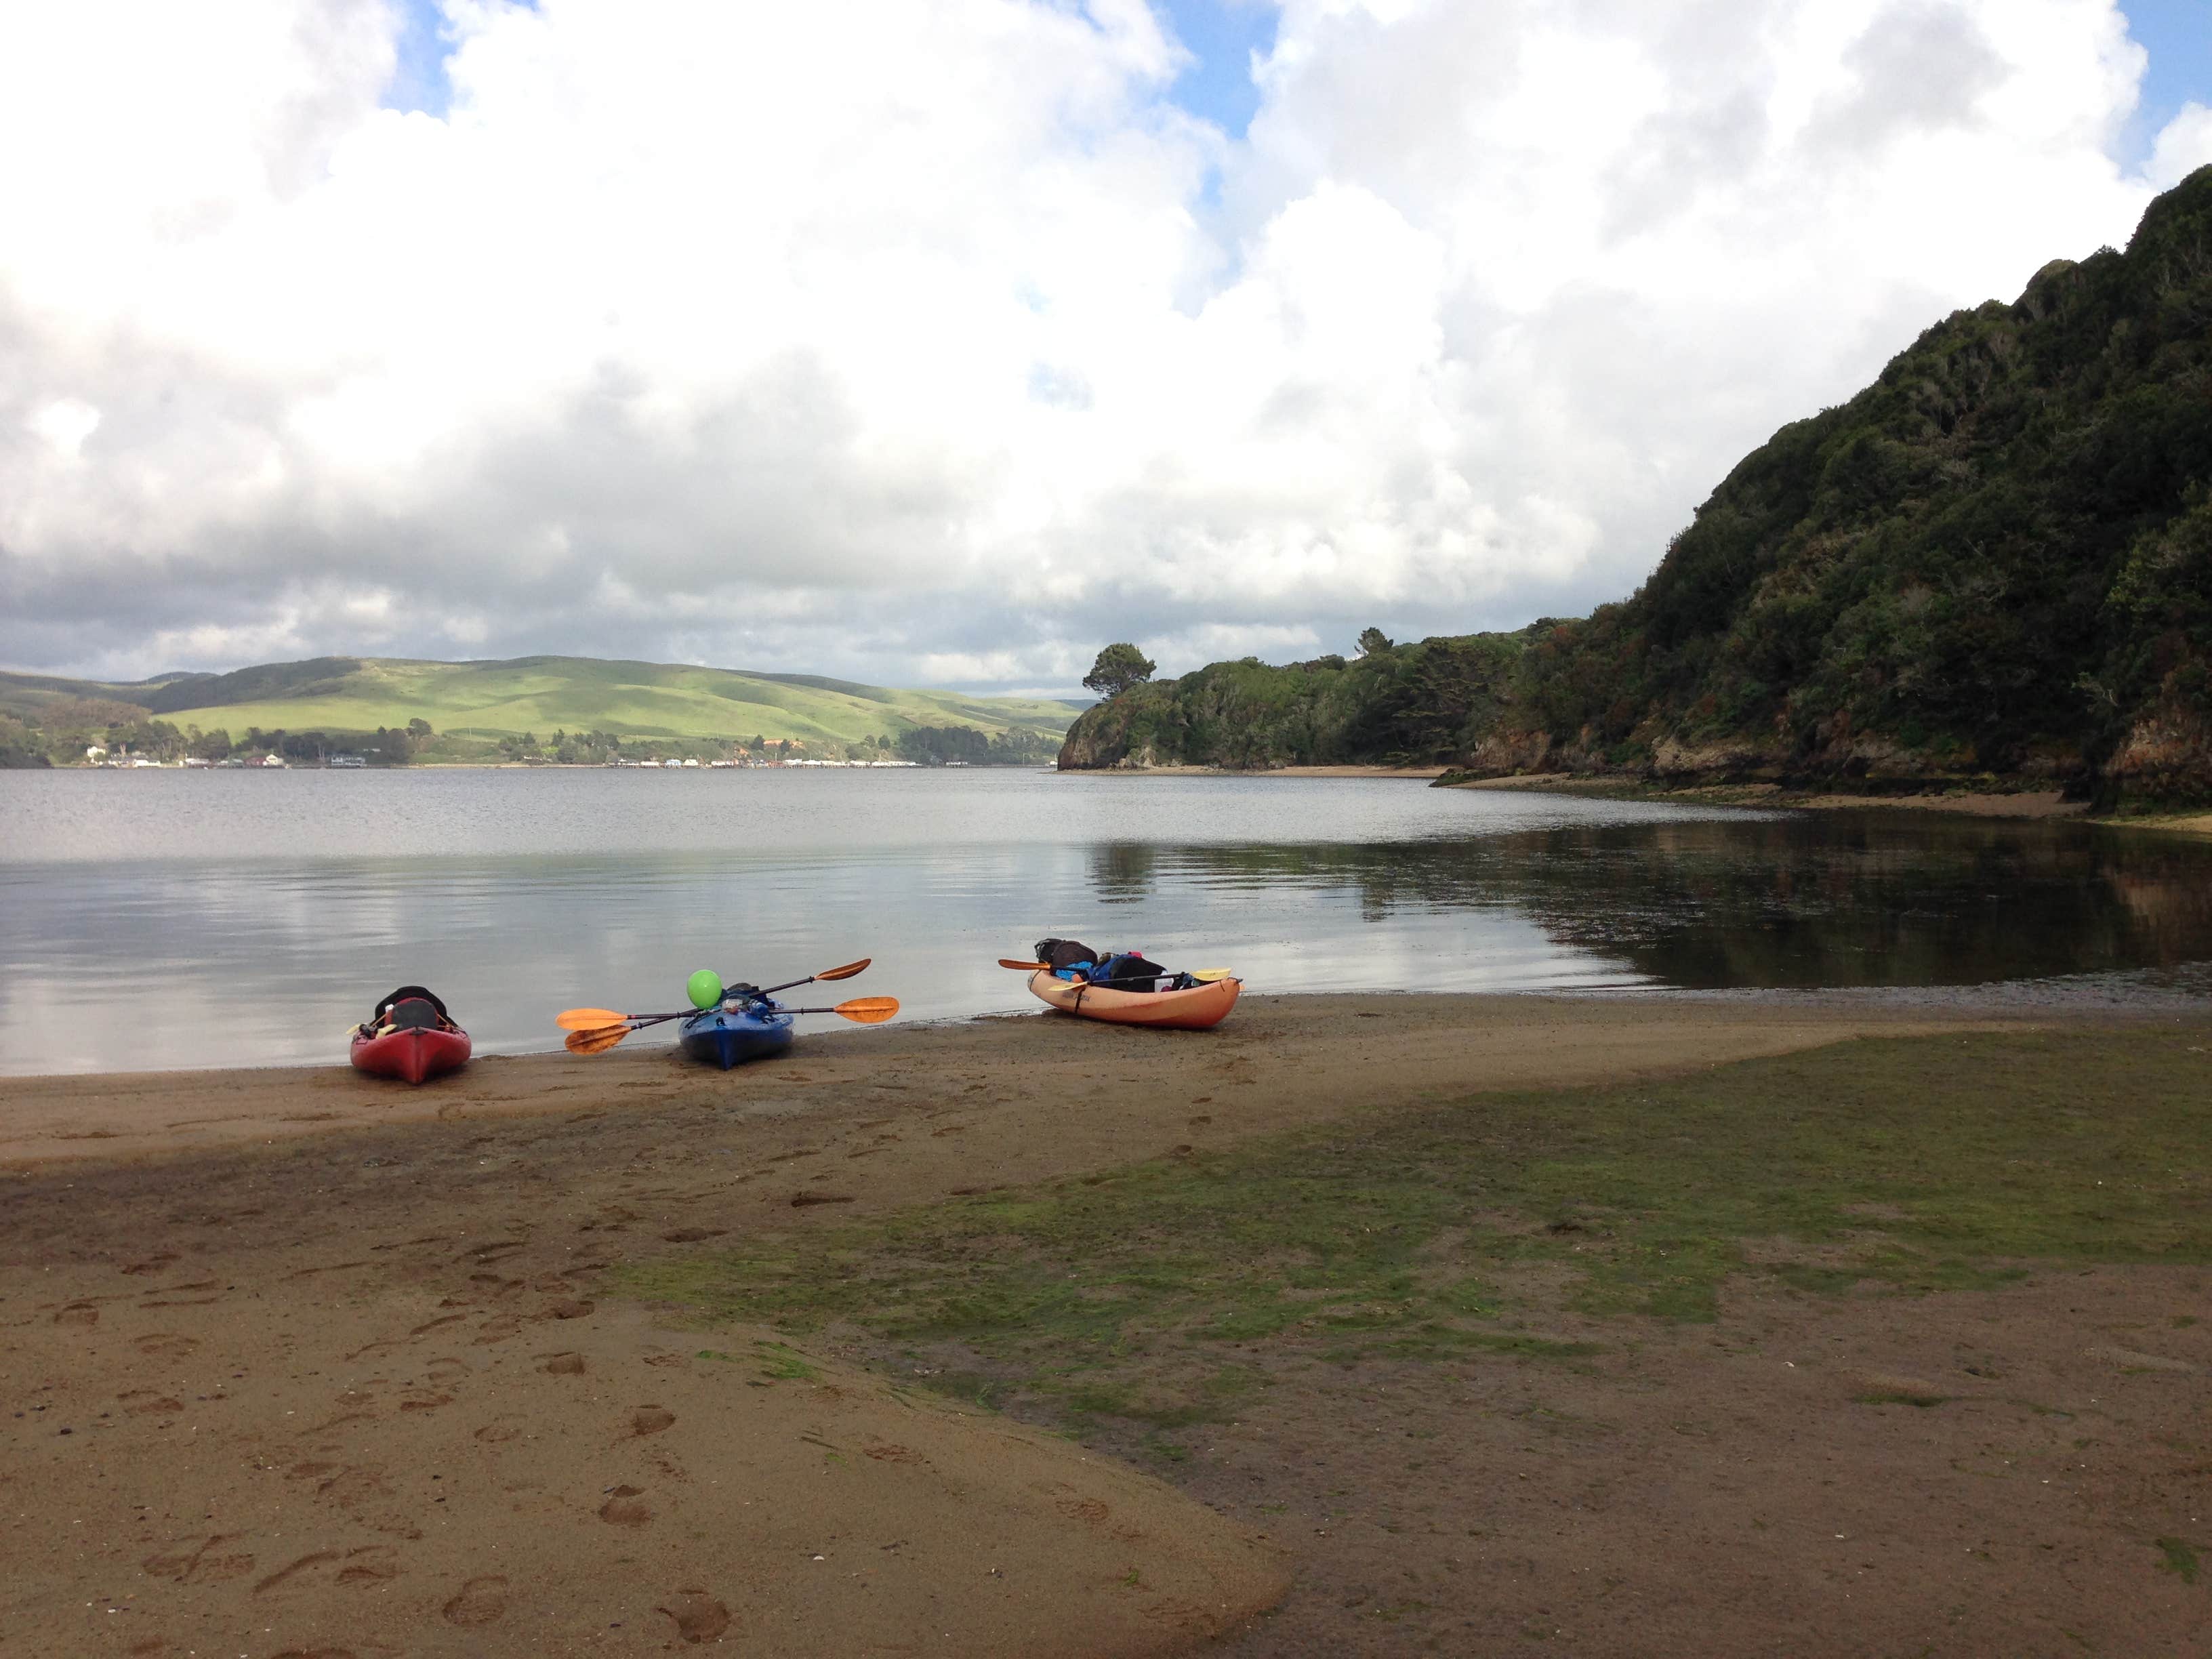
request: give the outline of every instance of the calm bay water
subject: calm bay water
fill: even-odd
[[[1259,990],[1950,986],[2103,973],[2181,970],[2212,961],[2212,848],[2081,825],[1993,823],[1911,814],[1768,814],[1524,793],[1436,790],[1403,781],[1079,776],[1011,771],[0,772],[0,1072],[15,1073],[342,1060],[344,1031],[382,992],[411,980],[438,988],[487,1053],[555,1047],[554,1012],[580,1003],[650,1012],[674,1007],[694,967],[767,983],[869,954],[876,966],[836,992],[896,995],[917,1018],[1035,1009],[1019,975],[994,967],[1048,933],[1139,949],[1176,966],[1232,966]]]

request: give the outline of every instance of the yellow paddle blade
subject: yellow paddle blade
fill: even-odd
[[[594,1054],[605,1052],[617,1045],[631,1034],[631,1028],[624,1024],[596,1030],[572,1031],[563,1044],[569,1051],[581,1054]]]
[[[1030,971],[1048,970],[1048,964],[1040,962],[1000,958],[997,964],[1005,969]]]
[[[1233,976],[1232,970],[1218,968],[1190,970],[1189,977],[1199,981],[1212,982]]]
[[[837,981],[856,975],[871,965],[872,958],[864,958],[854,963],[818,973],[812,977],[818,981]]]
[[[852,1000],[838,1005],[831,1011],[849,1020],[863,1024],[878,1024],[889,1020],[899,1012],[900,1004],[896,998],[877,997]]]
[[[556,1017],[556,1025],[562,1029],[573,1031],[598,1030],[623,1023],[629,1017],[615,1011],[586,1007],[566,1010]]]

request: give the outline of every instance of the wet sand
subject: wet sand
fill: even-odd
[[[610,1292],[607,1269],[754,1236],[1497,1090],[1674,1074],[1846,1039],[2002,1024],[1979,1014],[1835,1006],[1450,996],[1253,998],[1216,1033],[1134,1032],[1044,1016],[811,1037],[787,1060],[721,1075],[682,1063],[666,1047],[482,1061],[446,1084],[411,1091],[333,1068],[1,1081],[0,1318],[6,1322],[7,1456],[0,1463],[0,1632],[26,1651],[162,1656],[742,1652],[1127,1655],[1176,1652],[1242,1629],[1310,1577],[1315,1539],[1238,1507],[1198,1474],[1176,1486],[1062,1438],[930,1396],[753,1328],[683,1330]],[[1316,1395],[1307,1455],[1358,1457],[1356,1434],[1391,1418]],[[1259,1626],[1243,1651],[1280,1652],[1291,1632]],[[1381,1532],[1360,1546],[1383,1562],[1396,1546]]]

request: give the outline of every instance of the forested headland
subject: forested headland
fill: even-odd
[[[1063,768],[1442,763],[1480,775],[1558,772],[1668,779],[1925,781],[1976,775],[2057,785],[2101,803],[2212,799],[2212,167],[2154,201],[2126,249],[2045,265],[2012,304],[1991,301],[1937,322],[1850,402],[1784,427],[1728,474],[1633,596],[1578,620],[1545,619],[1518,631],[1393,643],[1370,629],[1361,655],[1275,666],[1249,659],[1123,690],[1079,719],[1060,753]]]

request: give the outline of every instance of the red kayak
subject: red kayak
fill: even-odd
[[[354,1067],[368,1074],[400,1079],[413,1085],[459,1067],[471,1058],[471,1044],[468,1035],[448,1015],[441,1001],[422,987],[404,987],[379,1004],[372,1019],[354,1030],[349,1053]]]

